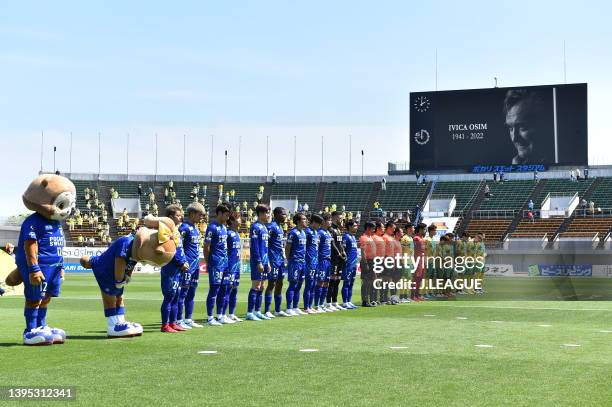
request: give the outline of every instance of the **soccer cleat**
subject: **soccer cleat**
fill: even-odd
[[[251,312],[252,313],[247,313],[245,319],[248,321],[261,321],[255,314]]]
[[[175,323],[180,327],[184,329],[182,330],[191,330],[192,328],[191,326],[187,324],[184,320],[182,320]]]
[[[191,327],[192,328],[201,328],[204,326],[198,323],[197,323],[191,319],[182,320],[184,321],[182,322],[187,326]]]
[[[254,314],[255,316],[261,320],[269,320],[272,318],[269,318],[263,314],[259,311],[256,311]]]
[[[32,330],[28,332],[24,332],[23,337],[23,344],[30,346],[38,346],[53,345],[53,336],[50,331],[45,330],[40,327]]]
[[[230,319],[235,322],[243,322],[243,320],[235,315],[233,314],[231,314],[227,317]]]
[[[182,332],[187,330],[182,327],[182,326],[175,322],[174,323],[170,323],[169,326],[171,328],[175,331],[178,332]]]
[[[269,317],[267,318],[272,319],[276,317],[269,311],[265,313],[264,316]]]
[[[142,335],[143,331],[141,325],[135,325],[129,322],[125,321],[126,322],[119,322],[112,326],[109,326],[107,330],[107,336],[110,338],[133,337]]]
[[[353,310],[354,309],[360,308],[359,307],[355,305],[351,302],[349,302],[349,303]]]
[[[293,309],[287,309],[286,312],[287,315],[290,316],[296,316],[300,314],[296,314]]]
[[[339,311],[339,309],[332,304],[329,304],[328,306],[328,310],[329,308],[332,312]]]
[[[338,310],[342,311],[344,310],[348,310],[345,307],[339,304],[335,304],[334,307]]]
[[[287,317],[292,316],[286,313],[287,312],[280,310],[282,311],[277,312],[276,311],[274,315],[277,317]]]
[[[170,327],[170,324],[163,324],[161,327],[161,332],[171,333],[175,333],[179,331],[177,331]]]
[[[305,312],[298,308],[295,308],[294,311],[295,312],[299,315],[308,315]]]
[[[313,309],[309,308],[310,309],[306,309],[306,312],[309,314],[313,314],[317,313],[317,311]]]
[[[232,320],[225,315],[222,315],[217,317],[217,321],[221,323],[222,324],[233,324],[236,322]]]
[[[211,317],[210,316],[207,322],[207,325],[212,326],[222,326],[222,323],[218,321]]]

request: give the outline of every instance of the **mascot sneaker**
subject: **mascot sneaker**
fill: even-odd
[[[66,336],[65,331],[61,329],[47,326],[40,328],[51,335],[53,339],[53,344],[64,344]]]
[[[23,341],[24,345],[32,346],[36,346],[53,345],[53,336],[50,331],[47,331],[41,328],[36,328],[32,330],[23,334]]]
[[[133,337],[142,335],[142,326],[136,326],[128,322],[117,322],[113,327],[108,327],[107,332],[108,337],[110,338]]]

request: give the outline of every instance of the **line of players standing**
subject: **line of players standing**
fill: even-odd
[[[276,317],[287,317],[345,310],[358,308],[351,302],[353,285],[360,256],[355,236],[358,226],[353,220],[344,221],[342,212],[326,213],[322,215],[314,214],[308,219],[304,213],[296,213],[293,218],[294,228],[285,236],[282,228],[287,219],[286,210],[280,207],[275,208],[270,222],[270,207],[261,203],[256,209],[257,221],[252,224],[249,232],[251,286],[249,291],[246,319],[252,321],[269,320]],[[209,279],[209,290],[206,300],[206,318],[204,323],[211,326],[236,323],[243,321],[235,314],[241,267],[240,254],[243,247],[240,235],[241,217],[224,204],[216,207],[216,217],[208,226],[205,233],[203,252]],[[179,206],[173,204],[166,208],[166,213],[179,227],[182,243],[173,261],[161,269],[161,285],[164,298],[161,309],[162,332],[175,332],[203,326],[193,320],[194,300],[199,278],[199,246],[200,237],[197,225],[204,216],[204,207],[197,202],[186,207],[185,219]],[[288,283],[285,293],[285,310],[282,309],[282,291],[286,275]],[[300,296],[303,300],[303,308],[298,307]],[[337,301],[340,293],[342,301]]]

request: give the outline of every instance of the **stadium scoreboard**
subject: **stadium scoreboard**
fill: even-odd
[[[471,170],[475,168],[504,168],[508,171],[529,171],[554,166],[572,165],[583,166],[588,164],[587,147],[587,83],[575,84],[422,92],[410,93],[410,170]]]

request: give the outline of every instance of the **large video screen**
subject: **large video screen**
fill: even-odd
[[[533,86],[410,93],[410,127],[411,133],[410,170],[472,169],[476,167],[491,168],[501,166],[508,171],[521,171],[559,165],[573,165],[582,166],[588,164],[587,149],[587,84],[568,84],[564,85]]]

